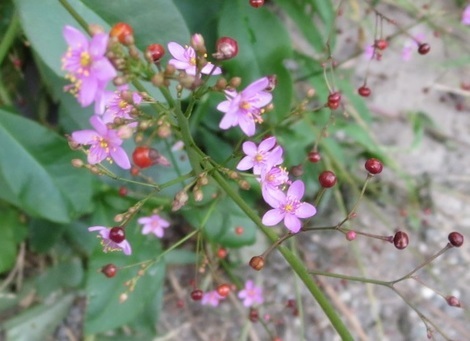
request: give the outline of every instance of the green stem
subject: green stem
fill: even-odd
[[[279,246],[279,250],[286,260],[302,281],[321,307],[329,319],[335,329],[343,340],[353,340],[353,338],[346,327],[337,314],[326,297],[319,288],[304,265],[287,247]],[[218,171],[213,171],[212,176],[219,185],[244,212],[260,229],[268,238],[274,244],[278,238],[275,232],[265,227],[262,223],[260,218],[251,208],[236,192],[226,181]]]
[[[2,64],[9,50],[12,45],[19,30],[19,18],[17,13],[15,13],[12,18],[7,30],[4,36],[0,42],[0,64]]]
[[[89,26],[88,24],[78,12],[69,4],[67,0],[59,0],[60,3],[79,24],[88,34],[89,32]]]

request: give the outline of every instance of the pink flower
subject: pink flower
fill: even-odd
[[[367,45],[365,49],[364,50],[364,58],[368,59],[366,60],[370,60],[374,59],[374,53],[375,55],[374,49],[374,45]]]
[[[265,169],[261,172],[260,179],[262,195],[265,201],[269,202],[272,200],[276,200],[277,194],[280,190],[280,187],[286,184],[289,184],[289,180],[288,173],[285,168],[281,167],[272,167],[269,171]]]
[[[249,307],[254,305],[257,304],[262,304],[264,302],[262,288],[255,286],[253,281],[251,280],[247,280],[244,289],[242,290],[238,293],[238,297],[242,300],[243,300],[243,304],[245,307]]]
[[[105,106],[105,110],[103,114],[102,118],[105,123],[112,123],[115,118],[121,118],[127,120],[133,120],[130,114],[134,106],[138,105],[142,102],[142,98],[139,93],[129,91],[128,85],[123,85],[118,88],[108,100]],[[136,127],[138,122],[129,123],[131,127]],[[131,103],[128,102],[126,95],[132,97]]]
[[[111,162],[114,160],[118,166],[124,169],[130,169],[131,165],[127,154],[121,146],[122,140],[118,135],[117,131],[108,128],[101,120],[98,116],[94,115],[90,119],[91,124],[95,130],[84,130],[73,132],[71,136],[73,141],[82,145],[89,145],[91,146],[88,151],[88,163],[93,165],[99,163],[105,159]]]
[[[424,41],[425,37],[426,36],[422,33],[420,33],[413,37],[415,38],[409,38],[409,39],[405,41],[402,51],[401,56],[402,60],[407,61],[411,60],[414,51],[416,51],[419,46],[420,42]]]
[[[263,121],[261,116],[262,112],[262,108],[269,104],[272,99],[272,94],[265,90],[270,84],[268,77],[264,77],[247,86],[244,90],[239,93],[233,90],[226,90],[225,93],[227,100],[220,103],[217,107],[218,110],[225,113],[219,125],[220,128],[225,130],[235,126],[239,125],[242,131],[248,136],[253,136],[255,133],[255,123],[259,123]]]
[[[217,291],[216,290],[212,290],[214,291],[204,292],[201,302],[202,305],[210,305],[214,307],[218,306],[219,302],[225,298],[220,295],[219,295]]]
[[[76,95],[79,102],[83,107],[90,105],[99,95],[105,88],[107,83],[117,75],[116,71],[110,62],[105,56],[108,40],[108,35],[104,33],[95,34],[89,42],[85,35],[75,28],[70,26],[65,26],[63,30],[63,35],[66,41],[69,46],[67,51],[62,58],[62,68],[69,72],[66,76],[73,84],[65,88]]]
[[[103,226],[93,226],[88,228],[89,231],[99,231],[98,237],[101,238],[101,243],[103,247],[103,252],[114,251],[118,251],[122,250],[125,255],[131,255],[132,251],[131,247],[129,243],[125,238],[121,243],[117,243],[109,239],[109,234],[111,229]]]
[[[176,69],[183,70],[189,75],[196,75],[196,52],[192,47],[188,46],[184,47],[179,44],[171,41],[168,45],[168,49],[170,53],[174,58],[169,60],[169,64],[174,66]],[[217,75],[222,73],[222,71],[219,67],[215,67],[213,72],[214,64],[208,63],[201,69],[201,73],[208,74]]]
[[[461,21],[463,25],[470,25],[470,5],[467,5],[462,13],[462,17]]]
[[[161,238],[163,237],[164,233],[164,229],[169,227],[170,223],[158,215],[155,214],[148,217],[143,217],[138,219],[138,223],[143,225],[142,234],[147,234],[151,233],[155,234],[156,237]]]
[[[303,196],[305,188],[304,183],[300,180],[295,180],[289,188],[286,194],[280,191],[267,200],[267,203],[274,208],[265,213],[261,222],[267,226],[273,226],[277,224],[282,220],[284,220],[284,224],[291,232],[296,233],[301,229],[301,222],[299,218],[308,218],[316,214],[316,208],[312,205],[308,203],[300,201]]]
[[[249,141],[243,142],[242,149],[246,155],[238,164],[236,168],[243,171],[253,168],[253,174],[260,175],[264,168],[268,170],[275,166],[280,164],[284,161],[282,157],[283,151],[281,146],[276,145],[276,137],[269,137],[262,141],[257,148],[255,143]]]

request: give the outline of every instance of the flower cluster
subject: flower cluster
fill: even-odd
[[[142,217],[138,219],[138,223],[142,225],[143,226],[142,230],[142,234],[146,234],[153,233],[156,237],[161,238],[164,236],[164,229],[168,228],[171,224],[166,220],[162,218],[158,215],[154,214],[148,217]]]
[[[253,173],[259,176],[259,180],[261,185],[263,199],[272,209],[265,213],[262,219],[263,224],[267,226],[274,226],[283,220],[285,227],[293,233],[297,233],[301,228],[302,225],[300,219],[311,217],[316,214],[316,209],[313,205],[301,201],[305,189],[304,184],[300,179],[291,183],[288,177],[288,173],[283,167],[279,166],[283,161],[283,151],[282,147],[278,145],[275,137],[270,137],[262,141],[257,147],[251,140],[243,143],[242,148],[246,156],[237,165],[237,170],[246,170],[253,169]]]

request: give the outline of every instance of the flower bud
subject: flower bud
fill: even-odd
[[[186,192],[187,191],[181,190],[176,194],[172,204],[172,211],[177,211],[186,204],[188,200],[188,196]]]
[[[80,168],[84,166],[84,162],[80,159],[72,159],[71,164],[72,162],[72,166],[76,168]]]
[[[111,38],[115,38],[116,39],[122,44],[126,45],[130,45],[134,43],[133,30],[131,26],[129,24],[120,22],[120,23],[115,24],[111,29],[109,34]]]
[[[238,53],[238,45],[237,41],[229,37],[222,37],[217,40],[216,45],[217,52],[213,54],[213,58],[220,60],[226,60],[234,58]]]
[[[145,57],[146,57],[149,62],[153,62],[156,63],[160,61],[165,54],[165,50],[163,46],[160,44],[150,44],[146,49]]]
[[[352,240],[356,239],[357,235],[355,231],[354,231],[351,230],[346,233],[346,238],[348,241],[352,241]]]
[[[197,34],[193,34],[193,35],[191,38],[190,44],[194,49],[198,55],[204,55],[207,51],[206,52],[205,42],[203,37],[201,34],[195,33]]]
[[[264,267],[265,261],[264,263],[264,258],[260,256],[255,256],[253,257],[252,257],[249,263],[249,264],[254,270],[259,271]]]

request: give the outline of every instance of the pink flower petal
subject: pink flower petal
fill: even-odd
[[[201,69],[201,73],[205,74],[218,75],[222,73],[222,71],[220,67],[217,67],[210,63],[208,63]],[[215,70],[213,71],[212,71],[213,69]],[[213,68],[215,67],[215,69]]]
[[[247,141],[243,143],[242,148],[243,152],[248,156],[255,157],[258,152],[258,148],[254,142],[250,141]],[[261,144],[260,145],[261,147]]]
[[[100,33],[95,35],[94,35],[91,40],[89,48],[89,52],[93,58],[99,58],[103,57],[106,52],[108,41],[108,35],[104,33]]]
[[[284,218],[285,214],[280,210],[276,208],[268,211],[265,213],[262,219],[262,223],[267,226],[272,226],[276,225]]]
[[[236,168],[239,170],[244,171],[253,168],[253,158],[250,156],[246,156],[237,164]]]
[[[89,144],[99,138],[99,136],[96,131],[92,130],[80,130],[82,131],[77,131],[72,133],[71,136],[73,140],[77,143],[85,145]]]
[[[291,214],[286,214],[284,219],[284,223],[287,229],[289,229],[291,232],[296,233],[300,230],[302,225],[301,222],[295,215]]]
[[[63,34],[64,38],[69,46],[73,49],[84,49],[84,50],[88,49],[88,40],[84,34],[76,28],[66,25],[63,30]]]
[[[303,197],[305,188],[304,184],[301,180],[297,180],[292,183],[287,192],[287,196],[290,197],[288,196],[294,197],[300,199]]]
[[[128,157],[126,153],[123,148],[119,147],[114,147],[116,148],[111,148],[110,153],[110,155],[115,162],[118,166],[124,169],[130,169],[131,165]]]
[[[82,107],[84,107],[88,106],[94,101],[98,85],[96,78],[91,76],[89,77],[85,77],[81,78],[81,82],[82,81],[78,95],[78,101]]]
[[[268,87],[269,83],[269,79],[266,77],[264,77],[252,83],[243,90],[242,93],[245,95],[251,96],[252,93],[259,93],[259,92],[264,90]]]
[[[265,152],[270,150],[275,146],[276,142],[276,138],[273,136],[265,139],[259,144],[258,149],[259,152]]]
[[[315,215],[316,214],[316,210],[315,206],[305,202],[302,202],[295,212],[295,215],[300,218],[308,218]]]
[[[182,46],[181,45],[174,42],[170,42],[167,46],[168,46],[168,50],[173,57],[181,61],[187,61],[185,54],[186,49]]]

